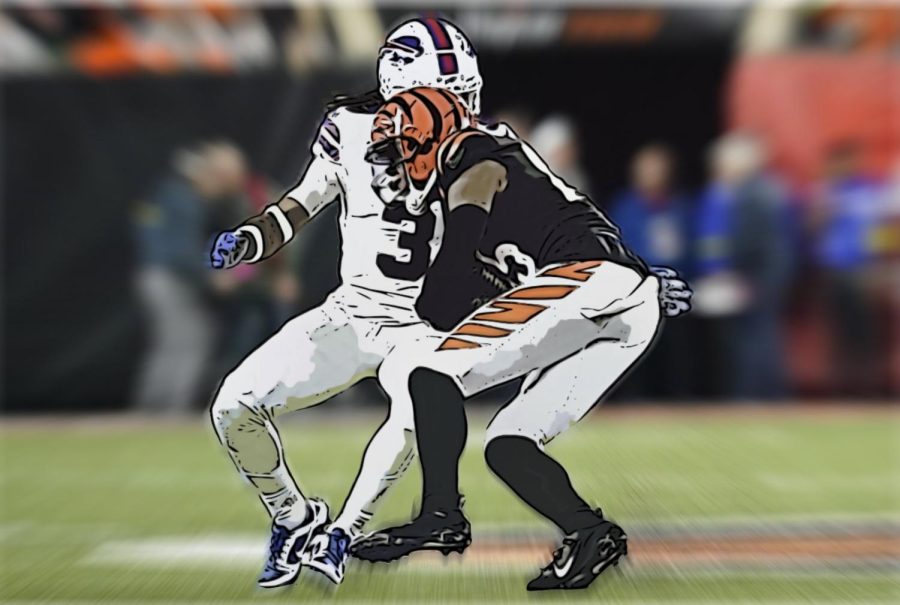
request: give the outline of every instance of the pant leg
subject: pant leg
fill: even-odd
[[[398,346],[393,356],[405,361],[405,367],[394,371],[397,397],[407,397],[405,379],[418,367],[428,368],[450,376],[466,398],[497,385],[525,376],[524,390],[531,388],[537,380],[561,361],[575,356],[584,349],[604,341],[617,342],[622,349],[632,349],[640,341],[642,351],[649,345],[659,323],[658,282],[655,277],[643,277],[631,269],[614,263],[595,262],[589,269],[570,270],[572,266],[583,267],[585,262],[565,264],[546,269],[518,288],[501,296],[463,320],[450,336],[434,331],[426,331]]]
[[[188,411],[198,396],[198,385],[209,357],[213,329],[210,316],[199,296],[192,287],[170,272],[159,268],[142,269],[137,278],[138,293],[148,317],[150,329],[150,344],[141,368],[135,392],[135,407],[145,411]]]
[[[829,287],[828,300],[831,311],[832,330],[835,338],[834,373],[838,378],[837,390],[841,395],[860,396],[870,396],[878,392],[879,342],[877,319],[879,314],[863,281],[864,277],[858,270],[834,272],[829,276]]]
[[[773,400],[783,395],[785,381],[783,373],[784,364],[780,334],[780,318],[775,308],[760,307],[735,318],[735,338],[732,345],[735,349],[735,358],[734,369],[736,378],[731,397],[740,400]]]
[[[212,420],[220,440],[242,476],[254,487],[271,515],[291,515],[299,509],[304,500],[286,464],[274,418],[283,413],[316,405],[365,377],[373,375],[381,358],[376,353],[368,352],[359,329],[350,322],[340,306],[331,298],[325,304],[289,321],[277,333],[246,357],[222,382],[211,409]]]
[[[549,269],[475,313],[460,325],[450,337],[427,333],[405,344],[398,356],[406,365],[394,373],[398,378],[397,389],[407,388],[406,377],[438,372],[450,377],[463,394],[468,396],[531,372],[525,388],[533,388],[542,376],[542,369],[576,355],[584,347],[605,339],[623,342],[625,347],[637,347],[643,333],[647,339],[641,351],[650,343],[659,321],[658,284],[655,278],[644,279],[632,270],[612,263],[601,269],[598,263],[572,263]],[[415,420],[425,476],[423,500],[429,498],[429,477],[434,478],[434,469],[427,469],[422,446],[434,442],[452,429],[434,421],[437,410],[423,405],[422,396],[440,406],[439,387],[427,392],[416,392]],[[583,503],[575,515],[565,515],[568,520],[595,517]],[[506,457],[502,453],[511,448],[501,448],[501,453],[489,461],[493,468]],[[452,483],[451,471],[435,478],[438,482]],[[649,330],[643,324],[648,312],[652,325]],[[649,310],[642,316],[635,310],[638,306]],[[560,527],[569,527],[569,522],[560,521]],[[554,462],[544,468],[559,468]],[[585,265],[597,272],[586,272]],[[426,428],[432,431],[430,436],[425,435]]]
[[[631,330],[629,325],[594,319],[617,316],[658,293],[658,282],[655,277],[643,277],[632,269],[611,262],[591,261],[588,269],[578,269],[589,263],[582,261],[548,268],[526,281],[522,286],[504,294],[471,315],[435,348],[426,338],[420,344],[419,365],[445,373],[454,378],[463,394],[468,397],[492,387],[549,367],[601,338],[618,338],[626,336],[614,330]]]
[[[485,458],[490,468],[530,507],[554,523],[565,533],[570,534],[599,523],[602,519],[575,490],[565,469],[543,450],[543,446],[573,423],[581,419],[635,364],[652,342],[658,327],[660,314],[655,288],[646,288],[643,302],[616,315],[599,318],[602,335],[591,345],[546,370],[534,373],[528,378],[519,395],[498,413],[488,426],[485,450]]]
[[[378,370],[378,382],[389,401],[389,412],[386,419],[373,435],[364,452],[359,470],[340,513],[332,524],[351,535],[361,532],[365,524],[372,516],[379,501],[388,490],[405,472],[415,457],[415,438],[412,402],[408,386],[409,376],[416,364],[416,357],[404,344],[420,342],[427,337],[434,345],[439,344],[441,335],[422,322],[414,325],[382,328],[377,338],[389,340],[393,345]]]
[[[487,429],[486,442],[501,436],[516,436],[528,438],[542,446],[586,415],[590,409],[614,387],[617,383],[638,361],[653,341],[660,324],[660,313],[655,284],[647,282],[631,297],[634,305],[617,314],[598,317],[594,321],[598,329],[594,341],[583,349],[548,368],[536,371],[529,375],[518,395],[493,418]]]

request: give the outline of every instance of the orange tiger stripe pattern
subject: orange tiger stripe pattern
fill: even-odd
[[[515,290],[504,297],[510,299],[537,299],[552,300],[564,298],[578,288],[578,286],[534,286]]]
[[[473,137],[488,136],[479,131],[470,129],[458,132],[452,135],[443,142],[438,150],[437,167],[439,174],[443,174],[444,170],[444,165],[448,158],[453,158],[457,153],[461,144],[466,140]]]
[[[479,348],[481,344],[455,336],[463,336],[489,338],[503,338],[513,333],[515,328],[509,329],[486,325],[478,322],[491,322],[509,324],[524,324],[548,308],[548,306],[516,301],[558,300],[568,296],[581,286],[575,285],[541,285],[524,287],[512,291],[491,302],[486,310],[476,314],[467,322],[458,327],[440,346],[437,350],[446,350]],[[542,272],[541,276],[559,277],[582,282],[587,281],[593,274],[592,270],[601,265],[601,260],[571,262]]]
[[[443,341],[438,350],[470,349],[475,348],[479,348],[481,345],[467,340],[451,337],[449,337]]]
[[[456,335],[465,335],[492,338],[498,338],[507,336],[513,332],[510,330],[474,323],[466,323],[459,327],[454,333]]]
[[[545,306],[527,303],[508,302],[498,301],[491,303],[491,308],[500,309],[496,311],[491,311],[477,314],[472,318],[475,320],[489,321],[502,323],[519,324],[524,323],[548,308]]]
[[[439,146],[453,135],[475,124],[475,118],[459,98],[449,91],[425,87],[416,87],[399,93],[390,98],[377,112],[371,134],[371,143],[378,143],[387,139],[396,139],[401,147],[410,177],[422,181],[426,180],[436,168]]]
[[[547,270],[539,275],[548,276],[561,277],[583,282],[588,280],[593,273],[589,270],[597,267],[603,264],[603,261],[595,260],[590,261],[578,261]]]

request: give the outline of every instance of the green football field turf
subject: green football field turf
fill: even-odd
[[[203,420],[149,424],[128,418],[72,422],[7,421],[0,437],[0,600],[23,602],[229,602],[270,601],[439,602],[568,601],[595,600],[610,603],[703,602],[899,602],[897,562],[862,560],[810,567],[785,564],[782,558],[769,565],[723,565],[714,560],[699,566],[629,564],[603,575],[588,592],[529,596],[523,584],[538,570],[500,549],[494,559],[453,557],[439,561],[410,559],[394,566],[353,563],[344,584],[336,591],[307,572],[294,587],[264,592],[253,587],[268,527],[260,506],[238,478]],[[550,445],[548,450],[569,468],[577,488],[626,528],[635,528],[631,545],[640,548],[639,536],[665,530],[714,532],[725,526],[776,533],[793,522],[834,527],[863,522],[896,532],[900,459],[898,417],[889,411],[843,412],[770,411],[637,413],[601,410]],[[374,415],[337,415],[327,413],[298,413],[283,430],[289,458],[304,490],[337,506],[352,481],[365,442],[380,420]],[[481,456],[481,415],[470,420],[473,430],[462,465],[463,489],[476,543],[481,539],[510,545],[511,554],[520,536],[549,536],[546,524],[521,504],[487,472]],[[419,470],[415,464],[387,497],[370,527],[408,517],[417,500]]]

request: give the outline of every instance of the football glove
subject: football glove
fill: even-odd
[[[211,252],[211,264],[214,269],[226,269],[231,268],[237,265],[246,257],[249,246],[249,240],[242,234],[237,232],[227,231],[219,234],[216,239]]]
[[[651,267],[651,271],[660,281],[659,299],[661,309],[666,317],[676,317],[685,313],[691,309],[691,299],[693,292],[688,284],[680,278],[676,271],[667,267]]]

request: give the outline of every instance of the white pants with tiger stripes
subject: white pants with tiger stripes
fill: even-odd
[[[526,376],[517,396],[497,413],[487,429],[487,441],[499,436],[513,435],[530,438],[542,446],[582,418],[641,357],[653,340],[660,324],[659,283],[655,276],[643,277],[633,269],[607,261],[578,261],[547,266],[524,280],[523,284],[474,312],[448,336],[433,334],[419,340],[405,354],[397,349],[381,368],[380,378],[388,393],[401,390],[409,372],[418,367],[427,367],[452,377],[466,398],[495,385]]]

